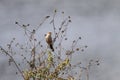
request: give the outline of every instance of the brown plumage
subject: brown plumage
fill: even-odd
[[[50,47],[52,51],[54,51],[52,38],[51,35],[53,33],[49,32],[48,32],[45,37],[47,43]]]

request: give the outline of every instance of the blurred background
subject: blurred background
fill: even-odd
[[[88,48],[83,52],[81,56],[76,55],[74,61],[82,59],[83,61],[87,61],[90,59],[100,59],[100,66],[96,67],[90,71],[90,80],[116,80],[120,79],[120,50],[120,4],[120,0],[0,0],[0,45],[4,47],[13,37],[16,37],[18,41],[23,42],[24,42],[23,38],[21,37],[25,34],[23,34],[21,29],[16,25],[14,24],[16,20],[17,21],[22,24],[29,24],[33,27],[39,25],[39,24],[43,17],[47,16],[48,15],[52,16],[53,15],[53,11],[56,9],[60,12],[64,11],[65,12],[65,16],[71,16],[72,22],[68,31],[68,36],[71,37],[76,38],[77,36],[81,36],[82,38],[81,45],[85,45],[84,44],[88,45]],[[0,80],[22,80],[22,78],[16,75],[15,76],[16,69],[14,65],[11,67],[8,66],[8,61],[7,63],[8,58],[4,55],[0,54]],[[51,25],[47,21],[41,28],[41,33],[43,36],[46,32],[51,30],[51,29],[47,27]],[[62,15],[58,13],[57,16],[58,18]],[[66,47],[69,46],[69,41],[67,44],[66,42]],[[56,21],[57,24],[60,21]]]

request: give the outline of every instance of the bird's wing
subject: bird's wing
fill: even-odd
[[[47,39],[46,37],[46,41],[48,44],[52,44],[52,37],[50,35]]]

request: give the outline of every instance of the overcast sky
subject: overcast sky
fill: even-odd
[[[120,64],[120,36],[120,4],[119,6],[120,2],[119,0],[0,0],[0,45],[3,46],[7,43],[15,36],[18,40],[22,40],[22,32],[20,28],[13,23],[17,21],[24,24],[28,24],[28,23],[34,26],[38,25],[41,19],[47,15],[53,15],[53,10],[57,9],[59,12],[64,11],[66,16],[71,16],[72,22],[70,25],[70,28],[67,35],[71,37],[71,35],[75,38],[79,35],[83,37],[81,44],[87,44],[89,48],[87,48],[82,56],[84,55],[84,58],[76,55],[76,59],[79,60],[79,59],[88,60],[93,58],[94,59],[100,59],[101,61],[101,65],[93,70],[92,69],[92,74],[90,78],[90,80],[116,80],[120,79],[120,68],[119,70]],[[14,76],[13,70],[14,72],[15,70],[16,69],[11,69],[11,67],[7,67],[7,59],[4,55],[0,55],[0,80],[18,80],[17,76]],[[42,35],[43,33],[44,35],[46,31],[52,30],[47,28],[48,25],[43,25],[45,26],[41,28]],[[66,42],[67,46],[69,43],[67,44]]]

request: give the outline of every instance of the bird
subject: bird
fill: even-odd
[[[52,32],[48,32],[45,37],[47,43],[52,51],[54,52],[53,43],[52,36],[51,38]]]

